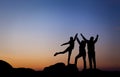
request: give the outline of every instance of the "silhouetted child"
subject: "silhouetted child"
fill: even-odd
[[[63,54],[67,52],[68,52],[68,62],[67,62],[69,66],[70,62],[70,59],[72,51],[74,48],[74,41],[75,41],[78,34],[76,34],[74,38],[72,37],[70,37],[70,41],[61,45],[61,46],[69,44],[69,47],[67,48],[62,52],[57,52],[53,55],[55,56],[59,54]]]
[[[85,48],[86,46],[86,42],[83,40],[80,42],[79,38],[77,36],[77,41],[79,45],[79,53],[75,58],[75,64],[77,67],[77,62],[78,58],[83,57],[84,69],[86,69],[86,52]]]
[[[90,40],[87,40],[81,33],[82,38],[86,41],[87,44],[88,54],[89,61],[90,69],[92,69],[92,62],[94,65],[94,69],[96,69],[96,65],[95,52],[95,43],[96,43],[98,39],[98,35],[97,35],[95,40],[94,41],[94,37],[90,37]]]

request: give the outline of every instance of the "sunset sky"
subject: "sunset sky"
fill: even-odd
[[[78,37],[81,41],[82,39],[80,33],[81,33],[88,39],[92,36],[96,37],[97,33],[99,36],[99,38],[97,43],[95,44],[96,48],[96,52],[97,68],[105,70],[120,70],[120,1],[118,0],[0,0],[0,60],[4,60],[10,64],[15,68],[23,67],[27,68],[31,68],[37,70],[41,70],[50,65],[52,65],[58,62],[63,62],[67,65],[67,59],[68,53],[58,55],[54,57],[54,53],[56,52],[66,50],[64,49],[68,47],[68,45],[64,46],[59,46],[62,44],[69,41],[70,36],[74,36],[77,33],[79,33]],[[75,57],[78,53],[79,51],[79,47],[77,42],[76,40],[74,50],[73,50],[70,63],[73,64],[74,62]],[[78,63],[78,68],[81,69],[83,68],[83,62],[82,58],[79,58]],[[87,59],[87,68],[89,68],[88,64],[89,64],[88,60],[88,56]]]

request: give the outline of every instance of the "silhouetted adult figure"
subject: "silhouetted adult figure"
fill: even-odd
[[[70,41],[68,41],[68,42],[61,45],[61,46],[69,44],[69,47],[67,48],[62,52],[57,52],[53,55],[55,56],[59,54],[63,54],[67,52],[68,52],[68,62],[67,62],[69,66],[70,62],[70,59],[72,51],[74,48],[74,41],[75,41],[78,34],[76,34],[74,38],[72,37],[70,37]]]
[[[86,53],[85,46],[86,48],[86,43],[83,39],[81,42],[77,36],[77,41],[79,45],[79,53],[75,58],[75,64],[77,67],[77,62],[78,58],[83,57],[84,69],[86,69]]]
[[[92,37],[91,35],[90,40],[87,40],[81,33],[82,38],[86,41],[87,44],[88,54],[89,61],[90,69],[92,69],[92,62],[94,66],[94,69],[96,69],[96,65],[95,52],[95,43],[96,43],[98,39],[98,34],[95,39],[95,41],[93,35]]]

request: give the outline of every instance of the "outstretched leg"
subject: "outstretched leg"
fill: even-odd
[[[53,55],[55,56],[59,54],[63,54],[67,52],[68,50],[68,48],[62,52],[57,52]]]

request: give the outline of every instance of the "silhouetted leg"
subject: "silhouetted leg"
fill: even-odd
[[[94,53],[93,57],[94,69],[96,69],[96,64],[95,53]]]
[[[71,49],[68,53],[68,66],[70,63],[71,51],[72,51]]]
[[[57,52],[53,55],[55,56],[59,54],[63,54],[67,52],[69,50],[68,47],[65,51],[61,52]]]
[[[86,68],[86,56],[83,56],[84,68],[85,70]]]
[[[80,56],[79,53],[75,58],[75,64],[77,67],[77,61]]]
[[[92,69],[92,58],[90,54],[88,54],[89,62],[90,69]]]

